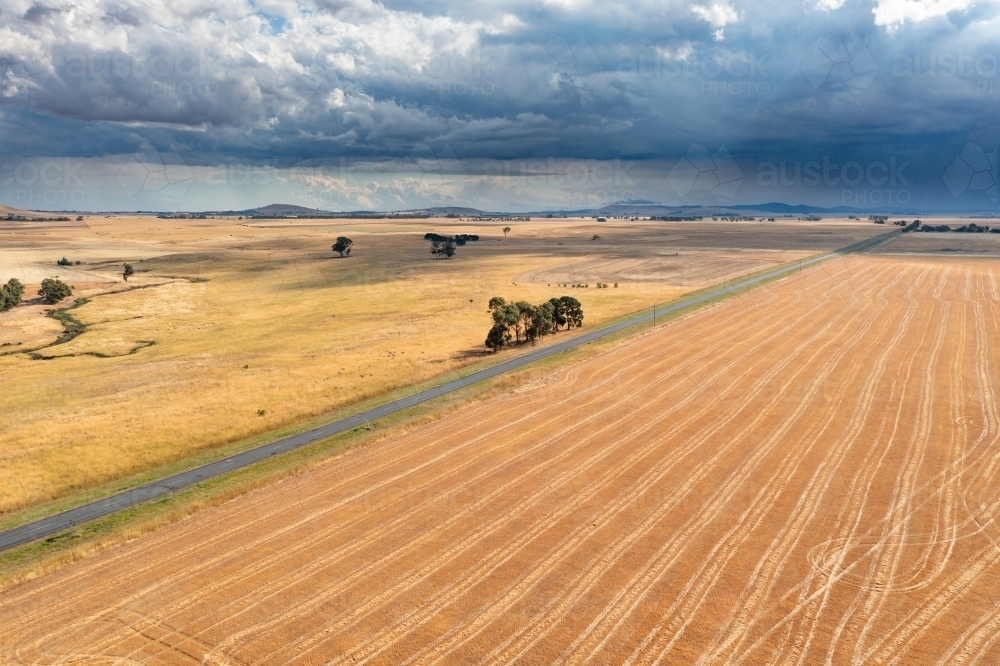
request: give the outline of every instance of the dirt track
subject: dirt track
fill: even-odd
[[[419,663],[444,662],[687,663],[992,663],[1000,659],[1000,530],[992,520],[1000,509],[1000,411],[997,385],[1000,266],[992,262],[848,257],[740,297],[570,367],[552,381],[457,413],[114,550],[4,593],[0,601],[0,663]]]

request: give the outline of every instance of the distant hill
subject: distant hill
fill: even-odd
[[[58,212],[43,212],[20,209],[4,205],[0,205],[0,222],[62,222],[71,221],[76,215],[76,213]]]
[[[606,216],[653,216],[676,215],[689,215],[684,206],[666,206],[651,202],[636,203],[630,202],[626,202],[608,205],[595,210],[591,213]]]
[[[469,217],[490,216],[494,214],[477,209],[468,207],[429,207],[431,208],[415,209],[402,211],[398,211],[397,214],[415,216],[440,217],[454,216],[461,217]]]
[[[490,214],[484,211],[478,209],[465,207],[435,207],[426,209],[427,214],[433,217],[443,217],[449,215],[455,215],[463,217],[468,217],[489,216]]]
[[[275,216],[294,216],[299,215],[308,216],[323,215],[326,211],[296,205],[286,204],[271,204],[266,206],[239,212],[241,212],[246,215]]]
[[[776,202],[769,202],[769,203],[754,205],[737,205],[729,206],[728,209],[739,211],[755,211],[775,213],[805,214],[822,213],[849,213],[858,214],[864,212],[873,212],[868,209],[863,209],[846,206],[839,206],[826,208],[822,207],[803,205],[792,205]]]
[[[43,217],[44,215],[35,211],[26,210],[4,205],[0,205],[0,217],[6,217],[7,215],[22,216],[31,218],[34,217]]]

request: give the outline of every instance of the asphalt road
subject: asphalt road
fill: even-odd
[[[525,366],[539,360],[614,334],[626,329],[651,321],[654,314],[649,312],[606,327],[600,328],[537,350],[435,387],[314,429],[255,448],[209,464],[187,471],[0,533],[0,552],[38,539],[48,537],[78,525],[167,494],[174,491],[332,436],[482,381]],[[664,316],[799,270],[834,257],[867,249],[901,232],[895,231],[841,249],[834,252],[810,258],[791,266],[786,266],[656,308],[655,316]]]

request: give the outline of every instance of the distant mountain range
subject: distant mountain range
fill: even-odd
[[[303,218],[370,217],[399,217],[404,218],[427,217],[464,216],[473,217],[491,215],[477,209],[464,207],[439,207],[398,211],[378,211],[368,210],[346,211],[329,211],[288,204],[271,204],[266,206],[240,211],[222,211],[221,214],[236,214],[251,217],[298,217]]]
[[[842,214],[867,215],[874,213],[889,214],[913,214],[913,211],[905,211],[857,208],[848,206],[823,207],[804,205],[793,205],[777,202],[747,205],[741,204],[710,206],[694,206],[688,205],[672,206],[643,202],[629,202],[612,204],[595,209],[585,209],[573,211],[548,211],[532,214],[589,215],[620,216],[702,216],[702,217],[757,214],[800,215]]]
[[[276,203],[252,209],[212,211],[166,214],[182,217],[196,215],[217,215],[267,218],[364,219],[443,217],[532,217],[537,218],[554,217],[622,217],[626,216],[657,217],[698,217],[757,216],[856,215],[863,218],[871,214],[907,216],[919,215],[932,216],[949,215],[947,211],[932,212],[914,209],[874,208],[859,208],[847,206],[824,207],[805,205],[793,205],[777,202],[707,206],[684,205],[670,206],[646,200],[631,200],[598,207],[569,210],[540,210],[524,212],[510,212],[488,211],[470,207],[436,207],[391,211],[362,210],[348,211],[331,211],[290,204]],[[14,213],[30,216],[42,214],[47,211],[25,211],[0,205],[2,216]],[[983,211],[954,211],[962,217],[991,217],[996,214]],[[156,211],[133,211],[137,213],[150,214]],[[113,211],[121,214],[129,211]]]
[[[435,207],[395,211],[358,210],[354,211],[329,211],[288,204],[276,204],[240,211],[218,211],[217,214],[242,215],[252,217],[303,217],[307,218],[370,217],[475,217],[530,216],[534,217],[591,216],[666,216],[701,217],[738,215],[742,216],[753,213],[796,215],[843,214],[870,214],[871,210],[842,206],[829,208],[773,202],[755,205],[699,206],[668,206],[645,200],[634,200],[629,202],[611,204],[602,207],[571,210],[545,210],[516,213],[489,211],[468,207]]]

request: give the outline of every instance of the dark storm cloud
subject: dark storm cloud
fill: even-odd
[[[110,23],[122,24],[138,28],[141,24],[141,20],[137,11],[132,8],[125,6],[107,8],[105,12],[104,20]]]
[[[9,154],[94,156],[128,153],[139,139],[157,146],[184,145],[189,164],[210,164],[224,154],[234,159],[299,163],[341,158],[404,159],[421,145],[471,161],[534,158],[658,160],[680,164],[704,148],[715,155],[722,146],[743,175],[742,192],[757,196],[816,197],[793,173],[811,163],[876,165],[908,162],[906,180],[945,186],[942,175],[968,143],[982,147],[987,158],[996,142],[1000,89],[997,5],[989,2],[886,0],[875,2],[638,2],[625,5],[582,1],[482,3],[347,0],[224,2],[212,8],[196,2],[134,4],[91,0],[68,13],[35,3],[4,28],[0,139]],[[757,181],[770,163],[785,164],[784,190]],[[702,191],[682,181],[672,189],[684,201]]]
[[[22,17],[26,22],[37,24],[41,23],[45,18],[51,14],[59,13],[62,9],[47,6],[36,2],[29,7]]]

